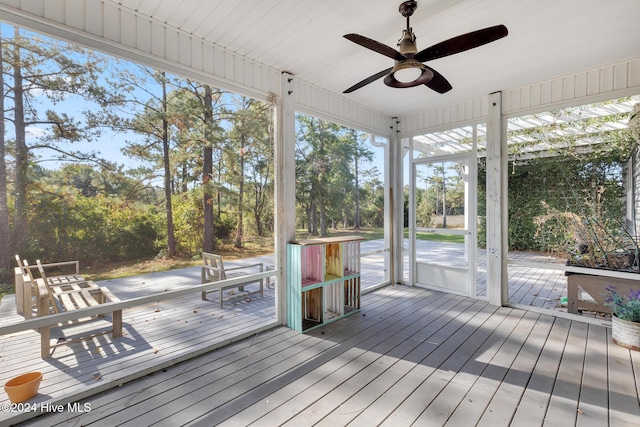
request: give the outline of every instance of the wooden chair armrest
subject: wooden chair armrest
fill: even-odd
[[[105,296],[109,303],[110,302],[118,302],[121,300],[116,296],[107,288],[103,286],[104,287],[99,287],[100,292]]]
[[[35,286],[37,303],[37,313],[38,317],[50,314],[49,313],[49,307],[50,303],[55,304],[55,301],[50,301],[49,293],[46,285],[42,279],[35,279]]]
[[[263,263],[255,263],[257,264],[246,265],[238,267],[226,268],[224,269],[225,273],[227,271],[231,271],[245,269],[255,267],[260,267],[260,272],[262,272],[264,267],[263,268]]]
[[[49,292],[46,285],[43,280],[39,278],[35,280],[35,288],[37,293],[37,297],[40,298],[44,296],[49,296]]]

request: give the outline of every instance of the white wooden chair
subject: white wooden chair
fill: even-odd
[[[15,272],[16,305],[18,314],[22,314],[27,319],[32,318],[32,310],[34,306],[33,298],[36,294],[36,284],[31,273],[31,269],[37,266],[30,266],[27,260],[22,260],[20,256],[16,253],[15,257],[18,267]],[[41,264],[43,269],[53,268],[57,270],[71,270],[64,274],[52,276],[45,275],[48,284],[53,285],[85,281],[79,270],[79,261],[67,261],[53,263]]]
[[[92,281],[82,280],[59,280],[60,275],[56,278],[48,278],[44,270],[44,265],[38,259],[36,262],[41,278],[35,278],[28,263],[24,260],[23,268],[36,294],[37,313],[38,317],[46,316],[53,313],[67,312],[110,302],[121,301],[105,287],[101,287]],[[92,338],[95,334],[72,340],[61,341],[51,346],[50,340],[50,325],[38,329],[41,337],[41,358],[51,357],[51,349],[61,345],[65,345],[82,340]],[[122,309],[112,311],[112,330],[100,333],[112,333],[114,339],[122,336]],[[76,319],[79,321],[90,320],[90,317]],[[103,314],[97,317],[104,317]]]
[[[222,256],[203,252],[203,260],[204,264],[201,271],[201,283],[208,283],[257,273],[265,271],[263,263],[257,263],[239,267],[227,268],[224,267]],[[223,309],[224,295],[223,291],[228,289],[237,288],[240,293],[237,295],[227,297],[226,300],[229,301],[234,299],[243,298],[250,295],[259,293],[262,298],[264,290],[264,279],[259,279],[252,282],[245,283],[241,285],[237,285],[225,286],[215,290],[202,292],[202,299],[207,300],[206,293],[219,291],[219,306]],[[247,284],[259,283],[259,289],[254,291],[247,292],[244,288]]]

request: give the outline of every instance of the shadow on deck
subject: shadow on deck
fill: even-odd
[[[224,309],[219,308],[216,300],[202,302],[199,292],[173,300],[123,310],[124,336],[114,341],[110,335],[101,335],[79,343],[57,348],[52,358],[41,360],[39,350],[39,334],[31,330],[0,337],[0,382],[4,383],[10,378],[27,371],[40,370],[45,374],[39,394],[29,402],[38,405],[47,402],[65,403],[84,400],[91,396],[127,382],[144,382],[143,377],[154,372],[162,372],[174,365],[248,337],[258,341],[263,339],[256,331],[271,329],[275,324],[275,294],[273,286],[265,288],[264,298],[254,296],[226,304]],[[566,281],[562,272],[516,266],[510,266],[509,277],[510,302],[558,310],[565,310],[557,304],[562,295],[566,295]],[[200,283],[200,267],[190,268],[105,281],[99,284],[107,286],[122,300],[189,287]],[[362,258],[362,282],[365,289],[385,278],[383,253]],[[407,299],[414,291],[397,291],[405,286],[379,289],[369,301],[383,300],[391,295],[403,297],[398,301],[384,303],[407,305],[407,310],[423,310]],[[66,326],[63,331],[52,328],[52,338],[62,338],[74,334],[80,335],[95,331],[96,323]],[[15,314],[15,305],[11,308],[11,296],[7,296],[0,306],[0,325],[19,321],[23,318]],[[281,327],[263,336],[264,340],[274,334],[285,340],[307,340],[307,335],[298,336]],[[32,414],[0,412],[0,424],[27,419]],[[486,286],[484,258],[481,252],[478,257],[478,291],[482,293],[482,285]],[[408,337],[409,328],[398,332],[398,336],[415,343],[428,338],[423,332]],[[482,302],[436,293],[441,299],[487,306]],[[370,316],[379,316],[375,310],[371,311],[363,303],[363,312]],[[256,258],[230,262],[230,265],[255,262]],[[273,265],[273,257],[262,257],[258,260]],[[518,255],[529,260],[535,255],[525,253]],[[322,328],[322,335],[334,330],[332,328]],[[7,403],[8,399],[2,394],[0,403]],[[339,344],[343,348],[353,338]],[[405,358],[402,363],[416,362]],[[432,295],[432,291],[417,291]],[[108,318],[104,322],[105,329],[109,322]],[[450,314],[444,313],[443,318],[448,318]],[[321,340],[329,337],[317,336]]]

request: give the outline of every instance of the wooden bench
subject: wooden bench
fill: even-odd
[[[34,278],[30,267],[25,264],[25,270],[30,281],[34,286],[36,297],[38,317],[46,316],[54,313],[67,312],[106,303],[120,301],[108,288],[99,286],[92,281],[52,281],[46,275],[43,264],[37,259],[37,265],[41,278]],[[51,357],[52,350],[61,345],[65,345],[94,337],[98,333],[71,340],[64,340],[52,345],[50,334],[50,326],[38,328],[41,338],[41,358]],[[112,332],[113,338],[118,338],[122,336],[122,309],[112,311],[112,330],[100,332],[100,334]],[[77,321],[91,320],[82,318]]]
[[[36,266],[30,266],[26,260],[22,260],[16,253],[15,258],[18,266],[14,271],[16,302],[16,311],[27,319],[32,318],[32,311],[35,307],[35,303],[33,299],[36,295],[35,290],[35,284],[30,280],[27,268],[36,268]],[[79,270],[79,261],[66,261],[61,262],[42,264],[43,269],[51,268],[60,269],[60,268],[73,267],[73,271],[63,275],[51,276],[47,276],[48,283],[51,285],[76,282],[85,280]]]
[[[263,263],[258,263],[237,267],[229,268],[225,268],[221,256],[203,252],[203,260],[204,264],[201,270],[201,284],[208,283],[243,276],[249,275],[253,272],[247,270],[255,270],[254,273],[265,271]],[[224,286],[218,289],[211,291],[202,291],[202,299],[207,300],[207,292],[219,292],[219,302],[220,308],[223,308],[224,297],[223,290],[235,288],[242,293],[235,296],[230,296],[225,300],[230,301],[236,299],[243,298],[253,294],[259,294],[262,298],[264,290],[264,279],[257,279],[257,280],[240,285]],[[259,283],[259,289],[255,291],[246,292],[244,288],[247,284]]]

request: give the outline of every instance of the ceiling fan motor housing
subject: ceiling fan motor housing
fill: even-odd
[[[412,28],[408,28],[403,31],[402,38],[398,41],[399,52],[404,55],[408,57],[412,57],[418,52],[417,47],[415,34],[412,32]]]

